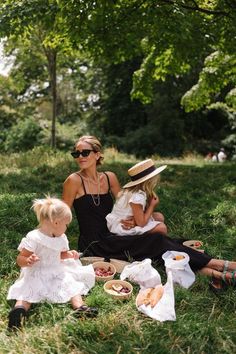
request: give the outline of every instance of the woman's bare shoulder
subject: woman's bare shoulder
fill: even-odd
[[[106,171],[104,172],[108,175],[110,182],[114,181],[118,181],[117,177],[115,173],[110,171]]]
[[[76,172],[71,174],[66,178],[66,181],[65,179],[64,184],[74,184],[75,182],[77,185],[79,180],[80,182],[80,176],[79,178],[78,172]]]

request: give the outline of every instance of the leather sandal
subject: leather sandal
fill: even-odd
[[[13,329],[13,331],[21,328],[24,323],[27,316],[27,312],[25,308],[22,306],[16,306],[18,307],[14,307],[9,313],[8,318],[8,329],[12,331]]]
[[[221,279],[215,278],[213,275],[209,284],[209,288],[214,294],[219,295],[223,293],[224,293],[227,288],[227,284]]]
[[[86,306],[88,305],[83,305],[78,308],[74,310],[75,315],[78,317],[87,317],[92,318],[97,316],[98,315],[98,311],[97,308]]]
[[[226,284],[235,288],[236,288],[236,270],[232,271],[224,271],[223,274],[222,278],[225,283]],[[230,274],[231,275],[230,277],[226,276]]]

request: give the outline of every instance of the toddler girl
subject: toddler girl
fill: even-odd
[[[91,316],[97,315],[97,309],[84,305],[81,295],[85,295],[95,283],[95,275],[92,266],[83,267],[78,259],[80,254],[74,250],[69,250],[68,239],[64,233],[72,218],[71,210],[64,202],[56,198],[52,198],[48,196],[44,199],[35,199],[32,207],[40,224],[38,228],[28,233],[22,240],[18,248],[20,252],[17,258],[17,263],[21,268],[20,276],[10,288],[8,294],[7,299],[16,299],[15,307],[10,312],[8,317],[9,319],[8,328],[13,329],[20,328],[32,303],[46,302],[55,303],[64,303],[70,300],[73,308],[77,314],[85,314]]]
[[[119,194],[115,204],[111,213],[109,213],[106,217],[108,229],[114,234],[123,236],[126,235],[135,235],[142,234],[146,232],[152,233],[157,232],[167,235],[167,228],[164,222],[164,216],[160,213],[155,213],[154,209],[159,202],[159,197],[153,192],[158,182],[159,173],[164,170],[167,166],[165,165],[158,168],[155,168],[153,161],[149,159],[137,164],[127,171],[132,181],[123,186],[123,190]],[[129,217],[133,217],[136,226],[125,230],[120,221],[123,219],[128,219]]]

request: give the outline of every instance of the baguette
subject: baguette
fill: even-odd
[[[162,297],[164,292],[164,289],[162,285],[159,285],[154,288],[149,288],[139,292],[138,297],[137,295],[136,303],[138,307],[142,305],[148,306],[149,304],[152,308],[155,307]]]

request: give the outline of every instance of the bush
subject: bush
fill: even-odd
[[[84,130],[84,125],[85,124],[81,123],[77,125],[63,124],[57,123],[56,126],[56,148],[60,150],[68,150],[72,149],[75,143],[82,134],[83,136]],[[40,133],[40,144],[50,146],[51,144],[51,135],[50,122],[45,129]]]
[[[21,120],[15,125],[11,127],[11,128],[8,132],[8,134],[4,143],[4,150],[12,152],[25,151],[33,148],[34,146],[39,145],[39,141],[40,133],[42,129],[33,118],[26,118],[28,119]]]

